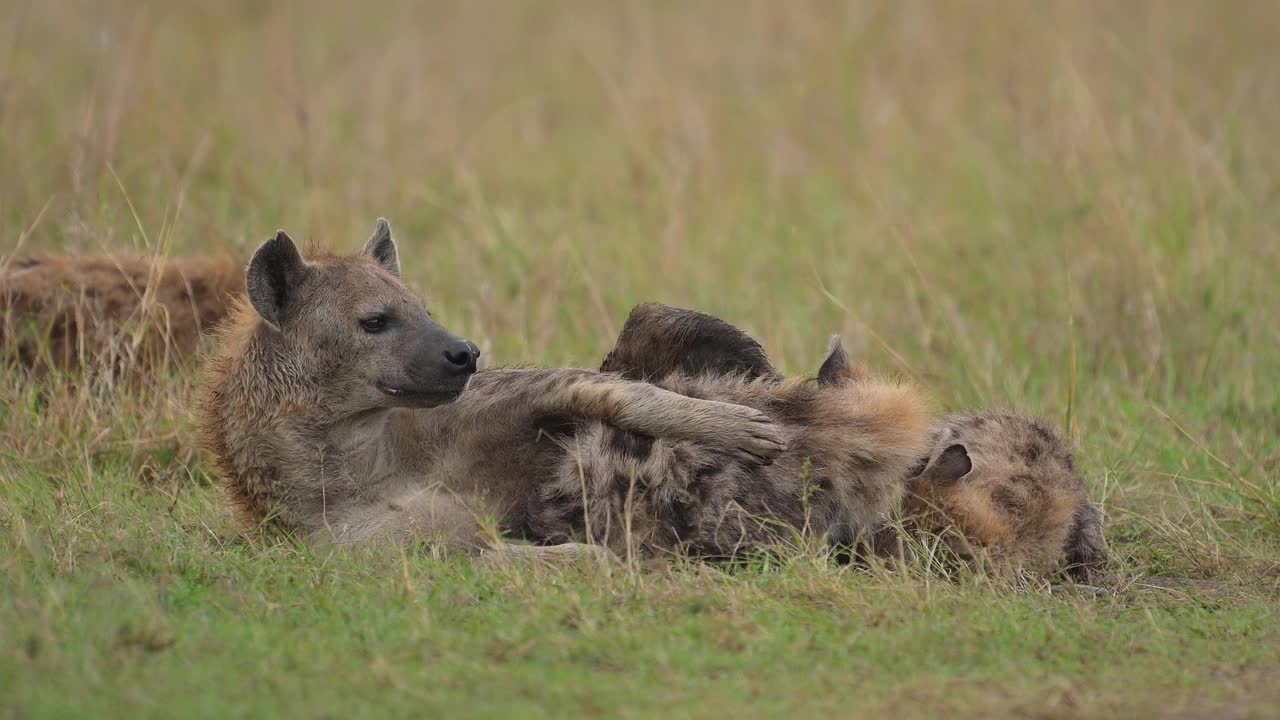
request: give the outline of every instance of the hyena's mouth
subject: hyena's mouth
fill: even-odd
[[[427,389],[396,386],[384,383],[377,383],[376,386],[383,394],[407,405],[420,406],[431,406],[444,404],[456,401],[463,393],[466,383],[461,383],[456,387],[441,389]]]

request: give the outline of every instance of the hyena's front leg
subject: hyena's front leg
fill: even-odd
[[[362,504],[334,510],[326,514],[323,525],[314,531],[315,539],[346,547],[358,547],[389,542],[408,542],[423,541],[473,555],[478,554],[490,545],[482,522],[483,512],[449,490],[437,485],[416,488],[370,500]]]
[[[649,384],[623,380],[615,377],[586,375],[576,378],[558,393],[552,393],[541,399],[550,413],[597,419],[622,430],[658,437],[696,441],[710,448],[738,452],[766,465],[785,449],[785,439],[779,427],[764,412],[742,405],[687,397]]]
[[[616,559],[606,548],[572,542],[549,546],[538,546],[507,543],[493,537],[481,522],[485,509],[483,501],[458,495],[438,486],[413,489],[356,507],[337,512],[316,535],[315,539],[350,548],[389,542],[428,542],[490,562],[543,563],[568,566],[584,560],[596,564],[603,564]]]

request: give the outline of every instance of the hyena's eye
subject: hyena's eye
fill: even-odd
[[[375,315],[361,319],[360,324],[365,332],[372,334],[380,332],[385,329],[387,323],[387,319],[385,315]]]

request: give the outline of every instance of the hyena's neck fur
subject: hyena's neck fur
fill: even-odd
[[[203,403],[203,431],[205,443],[215,455],[229,496],[247,523],[284,530],[312,532],[324,527],[346,508],[384,493],[394,474],[393,435],[388,432],[394,410],[379,410],[347,415],[333,407],[321,383],[323,373],[305,371],[298,352],[262,322],[251,309],[241,307],[225,331],[223,349],[209,364],[210,375]]]

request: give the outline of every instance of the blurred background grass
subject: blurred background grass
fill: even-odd
[[[0,13],[0,233],[17,253],[134,249],[183,255],[231,249],[245,256],[277,227],[329,249],[355,250],[383,214],[396,226],[406,276],[450,328],[480,343],[497,362],[595,366],[632,305],[650,299],[707,310],[751,330],[788,372],[813,372],[832,332],[874,367],[920,378],[945,409],[1007,405],[1044,416],[1071,433],[1125,568],[1137,573],[1236,581],[1274,596],[1280,509],[1280,161],[1280,72],[1275,39],[1280,3],[1270,2],[736,2],[190,2],[1,1]],[[42,397],[23,385],[6,382],[6,473],[13,477],[93,476],[88,458],[123,452],[112,487],[133,489],[140,468],[161,469],[170,490],[204,473],[185,430],[189,377],[148,398]],[[9,494],[10,518],[72,523],[50,509],[25,490]],[[217,514],[213,493],[202,490],[204,520]],[[159,456],[138,450],[157,437],[166,449]]]

